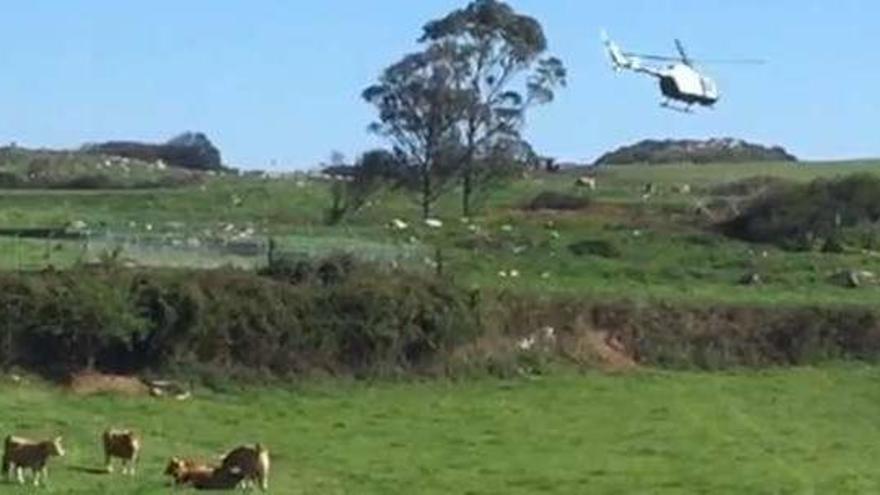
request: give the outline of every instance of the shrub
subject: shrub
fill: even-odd
[[[293,267],[304,275],[291,277],[289,271],[279,270],[267,276],[232,270],[194,272],[172,271],[127,272],[108,268],[0,276],[0,307],[4,340],[0,338],[0,363],[41,372],[71,371],[89,367],[112,372],[141,372],[149,370],[225,370],[230,374],[285,376],[316,371],[367,375],[426,370],[480,330],[466,294],[444,280],[362,264],[342,256]]]
[[[0,172],[0,188],[17,188],[22,185],[22,181],[20,177],[13,173],[7,172]]]
[[[617,245],[610,241],[606,240],[583,240],[578,242],[574,243],[569,246],[569,250],[576,256],[586,256],[591,255],[606,258],[619,258],[622,254]]]
[[[737,196],[742,197],[759,195],[771,190],[777,189],[784,186],[792,184],[790,180],[772,176],[760,175],[718,185],[711,189],[711,194],[718,196]]]
[[[820,179],[805,185],[777,185],[752,202],[741,215],[722,225],[722,229],[727,235],[748,241],[773,243],[786,248],[803,250],[823,247],[830,238],[835,237],[835,243],[846,237],[857,242],[861,239],[874,239],[869,233],[876,232],[876,224],[880,218],[880,178],[869,174],[857,174],[834,180]]]
[[[587,208],[591,203],[589,197],[564,193],[555,191],[546,191],[540,193],[529,202],[526,208],[530,210],[579,210]]]
[[[69,179],[52,184],[50,187],[57,189],[80,189],[84,190],[101,189],[109,189],[117,186],[114,180],[108,176],[103,174],[86,175],[76,176]]]

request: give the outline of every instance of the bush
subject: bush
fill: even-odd
[[[0,172],[0,188],[17,188],[21,186],[23,180],[13,173],[7,172]]]
[[[761,175],[722,184],[714,187],[710,190],[711,194],[718,196],[735,196],[742,197],[759,195],[771,190],[793,184],[791,181],[778,177]]]
[[[570,194],[554,191],[546,191],[539,194],[529,202],[526,208],[530,210],[552,210],[569,211],[586,209],[591,203],[589,197]]]
[[[119,186],[114,180],[108,176],[103,174],[94,174],[90,175],[84,175],[78,176],[59,182],[50,185],[53,189],[75,189],[86,190],[109,189]]]
[[[569,246],[569,250],[576,256],[586,256],[591,255],[606,258],[619,258],[622,254],[617,245],[610,241],[604,240],[583,240],[578,242],[574,243]]]
[[[820,179],[805,185],[781,185],[775,186],[753,201],[741,215],[722,225],[722,230],[729,236],[753,242],[769,242],[786,248],[802,250],[822,248],[833,237],[836,244],[845,239],[861,244],[873,242],[876,225],[880,217],[880,178],[869,174],[858,174],[835,180]]]
[[[0,363],[40,372],[73,371],[88,367],[115,373],[173,370],[224,370],[230,374],[286,376],[314,371],[368,375],[428,370],[455,348],[478,333],[479,327],[466,294],[444,281],[406,272],[385,270],[341,257],[294,267],[293,272],[276,268],[266,276],[231,270],[195,272],[170,271],[128,272],[108,268],[0,276],[3,339],[0,339]]]

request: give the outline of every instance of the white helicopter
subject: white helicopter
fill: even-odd
[[[660,106],[682,112],[691,113],[691,107],[695,104],[711,108],[720,99],[721,94],[715,82],[709,77],[700,73],[694,66],[695,61],[688,56],[681,41],[676,38],[675,43],[679,57],[637,54],[623,51],[603,30],[600,35],[615,71],[629,70],[650,75],[659,79],[660,89],[666,99]],[[762,60],[746,59],[702,61],[713,63],[761,64]],[[645,65],[642,60],[674,62],[664,67]],[[672,101],[682,102],[685,106],[675,106]]]

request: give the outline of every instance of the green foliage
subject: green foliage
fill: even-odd
[[[315,262],[271,267],[263,277],[239,271],[131,273],[105,269],[8,276],[1,279],[0,307],[5,308],[7,344],[0,361],[41,371],[72,370],[95,366],[108,371],[127,372],[175,367],[210,368],[232,372],[241,368],[283,377],[318,370],[369,375],[425,370],[459,344],[480,332],[466,295],[448,283],[425,276],[363,264],[344,256]]]
[[[457,47],[448,44],[434,45],[423,51],[407,55],[383,71],[378,83],[365,89],[362,96],[367,102],[375,106],[379,114],[378,120],[371,125],[372,131],[387,138],[406,165],[412,168],[417,181],[423,218],[430,217],[432,207],[444,190],[443,186],[455,176],[456,164],[455,150],[458,145],[457,126],[468,104],[470,96],[467,91],[456,86],[455,81],[456,74],[449,70],[449,63],[461,56]]]
[[[370,199],[376,197],[384,188],[395,188],[403,186],[412,186],[413,181],[409,171],[401,159],[392,153],[382,149],[376,149],[364,153],[353,167],[347,180],[334,180],[329,189],[331,204],[326,213],[327,225],[337,225],[345,216],[355,213],[360,210],[368,203]]]
[[[843,236],[854,242],[862,241],[860,247],[873,248],[880,214],[880,178],[867,174],[858,174],[835,180],[817,180],[807,185],[778,185],[754,201],[741,215],[724,226],[725,231],[732,236],[755,242],[767,242],[793,249],[818,249],[828,245],[828,240],[834,238],[837,244]]]
[[[585,209],[590,206],[591,202],[589,196],[578,195],[556,191],[543,191],[533,198],[527,205],[527,209],[535,211],[540,210],[548,210],[573,211]]]
[[[442,18],[426,23],[421,41],[429,45],[428,51],[440,46],[446,47],[444,52],[453,55],[447,65],[455,75],[450,80],[460,90],[464,90],[468,96],[457,126],[462,145],[461,170],[462,215],[468,217],[473,214],[474,202],[498,177],[498,168],[504,165],[496,159],[500,149],[505,149],[502,155],[510,155],[510,142],[531,150],[530,145],[519,135],[528,110],[533,106],[552,102],[556,88],[565,86],[567,73],[562,61],[555,57],[540,58],[547,49],[547,41],[541,25],[536,19],[518,13],[506,3],[495,0],[475,0],[464,8],[455,10]],[[517,88],[519,81],[524,81],[524,89]]]
[[[585,256],[589,255],[607,258],[619,258],[622,254],[620,250],[614,243],[607,240],[597,240],[589,239],[573,243],[567,248],[576,256]]]
[[[117,274],[104,270],[85,270],[77,272],[47,272],[37,276],[20,276],[3,275],[0,282],[4,289],[0,298],[4,309],[3,320],[7,346],[3,351],[7,353],[2,360],[8,365],[17,364],[48,372],[67,369],[92,368],[96,365],[117,361],[116,351],[120,351],[120,359],[124,360],[133,340],[146,324],[139,316],[126,292],[115,285]]]

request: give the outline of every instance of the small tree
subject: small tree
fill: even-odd
[[[370,198],[378,194],[387,187],[394,187],[404,184],[408,181],[406,171],[402,166],[400,160],[392,153],[383,149],[376,149],[364,153],[352,168],[347,180],[334,180],[330,188],[331,204],[327,211],[327,224],[334,225],[341,221],[346,215],[357,212],[368,202]]]
[[[554,99],[554,89],[566,83],[566,70],[561,60],[554,57],[540,58],[547,50],[547,43],[541,24],[533,18],[516,13],[508,4],[495,0],[475,0],[465,8],[456,10],[444,17],[426,24],[420,41],[432,45],[438,44],[449,47],[446,51],[457,54],[458,60],[449,67],[455,71],[447,80],[456,84],[456,89],[468,91],[467,105],[458,124],[464,145],[461,162],[462,214],[470,217],[475,194],[485,189],[498,176],[489,166],[493,161],[482,159],[496,150],[497,140],[521,141],[520,133],[527,111],[533,106],[548,103]],[[520,82],[524,82],[524,88],[515,89]]]
[[[449,43],[434,43],[426,50],[408,55],[384,71],[378,83],[363,91],[364,99],[375,106],[380,114],[378,120],[369,127],[372,131],[389,139],[397,155],[405,166],[411,169],[417,184],[423,218],[430,218],[433,205],[454,177],[457,169],[456,151],[461,144],[457,127],[467,107],[473,103],[469,101],[471,96],[455,79],[463,70],[455,66],[465,61],[457,46]]]

